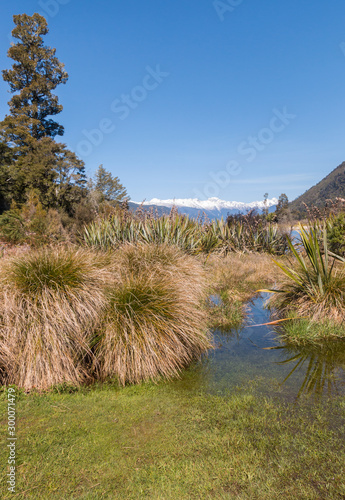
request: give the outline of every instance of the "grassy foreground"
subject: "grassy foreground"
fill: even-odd
[[[170,382],[148,383],[135,386],[96,385],[62,392],[35,394],[17,393],[17,470],[16,494],[8,493],[6,483],[8,449],[4,445],[0,452],[2,478],[0,498],[39,499],[200,499],[313,499],[345,499],[344,398],[338,398],[324,406],[307,404],[304,400],[293,406],[260,397],[249,387],[234,392],[225,398],[190,390],[189,376],[193,373],[193,366],[183,374],[183,383]],[[223,299],[220,308],[215,308],[212,319],[213,325],[227,328],[242,321],[244,314],[242,304],[260,287],[272,286],[278,278],[278,269],[267,255],[248,254],[232,254],[225,257],[212,255],[204,262],[211,292]],[[7,436],[7,412],[6,387],[0,396],[0,433],[5,444]],[[141,260],[133,259],[130,252],[125,254],[134,272]],[[309,339],[309,323],[305,322],[304,338]],[[295,333],[296,339],[302,335],[300,326]],[[123,304],[116,295],[117,306]]]
[[[226,398],[189,392],[171,382],[155,385],[151,383],[119,389],[109,386],[80,390],[74,393],[50,393],[43,395],[18,395],[17,408],[17,486],[15,495],[8,493],[3,480],[1,498],[66,499],[197,499],[201,498],[238,499],[332,499],[345,498],[345,453],[343,442],[345,429],[342,417],[345,405],[344,400],[334,400],[326,410],[319,407],[289,407],[263,399],[257,399],[250,390],[239,391]],[[1,437],[6,439],[6,400],[4,392],[1,398]],[[7,449],[3,446],[1,451],[2,476],[4,479]]]

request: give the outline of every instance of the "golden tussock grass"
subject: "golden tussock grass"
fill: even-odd
[[[207,320],[202,304],[205,299],[205,277],[202,264],[196,259],[186,255],[176,248],[171,246],[150,244],[134,246],[125,244],[114,255],[114,281],[107,290],[108,306],[104,319],[103,327],[99,334],[95,353],[98,361],[101,378],[116,377],[122,385],[126,383],[136,383],[155,378],[161,375],[168,378],[176,376],[181,369],[195,359],[211,346],[206,326]]]
[[[227,291],[229,298],[235,301],[245,301],[250,299],[258,288],[265,286],[272,286],[279,279],[280,271],[274,263],[271,256],[263,253],[248,253],[244,254],[236,253],[232,253],[224,257],[215,255],[211,255],[207,261],[206,270],[207,268],[209,286],[213,288],[216,293]],[[283,261],[285,257],[280,257],[278,261]]]
[[[0,259],[0,375],[3,383],[14,384],[27,390],[35,389],[41,391],[62,383],[78,385],[87,379],[114,377],[122,384],[139,382],[161,376],[172,377],[211,346],[210,338],[207,332],[207,319],[203,304],[207,290],[203,263],[172,246],[152,244],[134,246],[127,244],[114,251],[103,253],[71,248],[43,249]]]
[[[100,257],[92,254],[88,250],[60,249],[44,249],[1,260],[0,271],[0,357],[5,383],[17,385],[27,390],[34,388],[43,390],[55,384],[66,382],[77,385],[88,376],[82,361],[90,353],[89,338],[99,320],[100,313],[105,304],[105,298],[103,290],[108,273],[100,261]]]

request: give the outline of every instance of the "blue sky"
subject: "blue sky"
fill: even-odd
[[[45,39],[47,45],[56,47],[58,58],[65,64],[70,80],[56,91],[64,108],[57,120],[66,127],[63,141],[85,161],[87,173],[91,176],[101,163],[122,181],[133,200],[199,197],[203,200],[213,195],[225,200],[247,202],[261,199],[266,191],[271,198],[285,192],[291,200],[320,180],[345,159],[344,143],[345,131],[345,4],[344,0],[322,1],[291,0],[287,2],[247,0],[146,0],[107,1],[75,0],[18,0],[1,4],[0,68],[8,68],[12,63],[6,56],[10,41],[13,14],[41,12],[47,18],[50,32]],[[0,117],[7,113],[8,85],[0,81]]]

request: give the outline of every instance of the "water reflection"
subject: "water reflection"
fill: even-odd
[[[324,345],[305,347],[297,347],[279,342],[279,336],[268,326],[254,326],[269,322],[269,312],[264,306],[267,296],[263,294],[248,304],[249,312],[247,324],[242,329],[223,332],[218,330],[214,332],[214,341],[216,348],[212,350],[198,363],[183,372],[181,379],[173,382],[174,386],[179,389],[223,395],[231,393],[239,388],[250,388],[259,394],[269,397],[273,397],[292,402],[302,398],[323,399],[341,394],[345,395],[345,342],[331,342]]]
[[[344,392],[345,354],[345,342],[332,342],[326,345],[319,345],[304,347],[297,347],[289,345],[273,347],[276,349],[284,350],[287,359],[276,363],[280,365],[294,365],[283,381],[282,385],[291,377],[296,370],[301,370],[304,374],[302,383],[297,394],[297,399],[303,394],[315,396],[316,399],[320,399],[326,393],[329,397]]]

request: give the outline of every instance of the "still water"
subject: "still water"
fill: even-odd
[[[345,395],[345,342],[331,342],[326,345],[311,347],[294,347],[279,342],[279,335],[270,326],[256,326],[270,321],[269,312],[264,306],[268,296],[261,296],[249,303],[249,312],[244,326],[239,331],[220,332],[215,330],[214,335],[215,349],[211,351],[198,363],[184,373],[180,380],[174,383],[189,390],[199,390],[214,394],[225,395],[241,388],[250,386],[255,393],[291,402],[303,399],[313,401],[324,401],[335,396]]]

